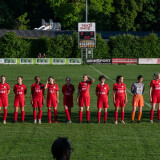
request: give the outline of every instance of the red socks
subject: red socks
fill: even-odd
[[[87,122],[88,121],[89,123],[90,117],[90,111],[86,111]]]
[[[79,121],[82,122],[83,111],[79,111]]]
[[[117,121],[118,117],[118,112],[115,112],[115,121]]]
[[[35,110],[34,109],[33,114],[34,120],[37,120],[37,111]]]
[[[102,112],[97,112],[98,123],[99,121],[100,123],[101,113]]]
[[[42,110],[39,110],[39,118],[41,121],[42,115]]]
[[[51,109],[48,109],[48,118],[50,124],[51,122]]]
[[[71,108],[68,108],[69,113],[71,116]]]
[[[57,115],[58,117],[57,109],[54,109],[54,117],[56,123],[57,121]]]
[[[14,112],[14,120],[16,123],[17,120],[18,112]]]
[[[108,121],[107,120],[107,112],[104,112],[104,122]]]
[[[157,119],[160,120],[160,110],[157,110]]]
[[[150,120],[153,120],[154,110],[151,110],[150,113]],[[158,113],[158,112],[157,111],[157,113]]]
[[[25,115],[25,111],[21,111],[21,119],[23,123],[24,121]]]
[[[7,116],[7,109],[4,109],[4,115],[3,119],[6,120]]]
[[[125,120],[124,119],[124,112],[121,112],[121,121]]]
[[[70,114],[68,109],[65,109],[65,113],[68,121],[70,120]]]

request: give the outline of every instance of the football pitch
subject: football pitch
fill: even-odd
[[[0,75],[4,74],[11,88],[11,92],[9,95],[9,101],[7,122],[6,126],[0,123],[0,160],[52,160],[51,150],[51,146],[54,140],[59,137],[68,137],[74,149],[71,156],[71,160],[148,160],[157,159],[159,158],[160,134],[160,124],[156,121],[157,116],[155,111],[153,124],[149,124],[150,114],[149,97],[149,86],[155,72],[159,72],[159,65],[95,65],[91,66],[87,65],[81,65],[75,66],[68,65],[64,66],[42,65],[0,65]],[[125,120],[126,124],[123,126],[120,122],[120,111],[119,114],[119,121],[118,125],[114,125],[114,109],[112,97],[113,80],[115,80],[117,75],[121,75],[124,76],[124,82],[126,85],[128,90],[130,90],[132,83],[136,81],[137,76],[142,74],[144,78],[145,90],[144,95],[144,99],[146,103],[143,109],[142,119],[140,124],[136,123],[132,124],[130,123],[132,107],[132,95],[128,92],[128,102],[125,108]],[[48,124],[47,110],[46,103],[43,109],[42,124],[33,124],[32,108],[30,102],[30,89],[36,75],[40,76],[41,82],[46,83],[48,77],[53,76],[58,84],[60,91],[60,102],[58,108],[58,124]],[[91,105],[90,109],[91,113],[91,123],[87,125],[85,110],[83,113],[83,123],[78,125],[78,115],[79,109],[76,100],[77,90],[78,84],[82,79],[83,74],[88,74],[96,80],[90,88],[91,101]],[[102,73],[110,78],[105,81],[109,84],[110,90],[109,97],[108,124],[103,124],[103,111],[101,118],[101,124],[97,125],[95,122],[97,121],[97,106],[96,108],[97,99],[95,93],[96,85],[99,83],[98,78]],[[25,112],[26,112],[25,121],[22,125],[20,122],[21,116],[19,109],[18,122],[15,124],[12,123],[14,118],[13,115],[14,110],[13,103],[14,100],[13,87],[16,82],[17,76],[22,75],[24,79],[23,82],[27,87]],[[74,96],[74,107],[72,110],[71,118],[72,122],[71,124],[66,124],[66,118],[63,106],[62,98],[63,98],[61,90],[67,76],[71,77],[73,86],[74,85],[76,89]],[[2,123],[3,120],[3,110],[0,119]],[[135,123],[137,119],[138,112],[136,112]],[[52,111],[52,123],[53,121],[53,109]]]

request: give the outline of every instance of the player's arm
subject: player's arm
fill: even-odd
[[[143,87],[142,95],[144,93],[145,89],[145,84]]]
[[[27,92],[27,88],[25,86],[24,94],[28,93]]]
[[[78,88],[77,97],[77,102],[78,102],[80,91]]]
[[[116,92],[116,90],[113,90],[113,101],[114,105],[116,102],[115,98]]]
[[[95,79],[90,77],[89,75],[88,78],[89,80],[92,84],[95,80]]]
[[[31,100],[31,104],[33,104],[33,91],[31,89],[31,98],[30,96]]]
[[[48,79],[47,82],[44,89],[47,89],[48,87]]]
[[[11,93],[10,92],[10,86],[8,84],[7,89],[7,94]]]
[[[150,101],[152,104],[152,95],[153,87],[150,87],[149,93],[150,97]]]
[[[45,98],[44,87],[42,92],[43,96],[43,106],[45,103]]]
[[[134,90],[135,88],[133,84],[131,87],[131,91],[133,95],[134,94]]]
[[[128,103],[127,94],[126,89],[125,92],[125,103]]]
[[[57,91],[57,101],[59,104],[59,91]]]
[[[95,93],[96,91],[96,93],[97,98],[99,94],[98,87],[97,85],[96,89]]]

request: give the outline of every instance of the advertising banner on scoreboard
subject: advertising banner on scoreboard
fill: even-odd
[[[69,64],[73,64],[73,65],[77,64],[81,64],[81,59],[79,58],[70,58],[69,60]]]
[[[112,64],[137,64],[138,62],[137,58],[112,58]]]
[[[160,58],[139,58],[138,63],[139,64],[160,64]]]
[[[78,23],[78,31],[80,32],[87,31],[91,31],[95,32],[95,29],[96,27],[94,22],[87,23],[83,22],[85,23]]]
[[[66,64],[66,59],[64,58],[53,58],[52,63],[53,64],[58,64],[61,65],[59,64],[64,65]]]
[[[88,64],[112,64],[112,59],[87,59],[86,62]]]
[[[4,64],[17,64],[17,59],[15,58],[5,58],[4,60]]]
[[[20,64],[33,64],[33,58],[20,58]]]
[[[36,60],[36,64],[50,64],[49,58],[37,58]]]

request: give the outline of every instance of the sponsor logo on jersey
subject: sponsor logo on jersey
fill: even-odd
[[[23,89],[23,87],[20,88]]]
[[[3,87],[6,88],[6,86]]]

